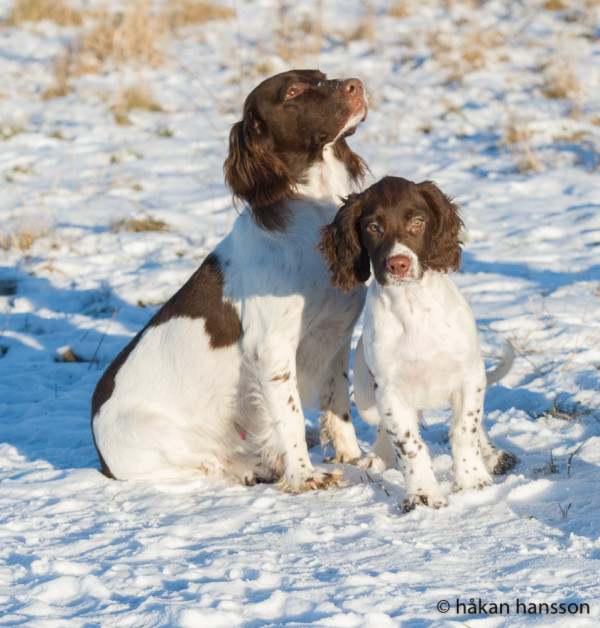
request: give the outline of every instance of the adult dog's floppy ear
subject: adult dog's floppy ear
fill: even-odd
[[[427,262],[427,266],[433,270],[445,272],[458,270],[461,263],[461,249],[462,243],[459,236],[460,231],[463,226],[463,222],[459,214],[459,206],[452,202],[451,198],[447,196],[431,181],[424,181],[417,186],[426,202],[435,215],[436,221],[436,228],[432,238],[431,245]]]
[[[285,220],[288,210],[284,202],[285,196],[293,196],[296,188],[287,167],[269,148],[270,140],[261,121],[254,118],[249,111],[245,111],[243,120],[238,122],[231,128],[229,140],[229,151],[223,167],[226,182],[236,198],[242,199],[250,204],[252,217],[260,227],[273,231],[285,231]]]
[[[363,210],[362,199],[362,194],[351,194],[346,199],[332,223],[321,228],[321,238],[318,248],[322,253],[332,274],[331,281],[332,285],[345,292],[357,289],[360,284],[366,282],[370,275],[370,264],[367,252],[361,242],[357,222]]]

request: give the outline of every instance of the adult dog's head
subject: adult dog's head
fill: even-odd
[[[284,230],[287,209],[284,199],[296,195],[298,185],[304,183],[310,167],[316,162],[323,159],[323,149],[330,144],[336,158],[344,163],[352,181],[362,177],[365,166],[361,158],[350,150],[345,140],[366,117],[368,108],[362,83],[357,78],[328,80],[324,74],[316,70],[293,70],[276,75],[264,81],[250,93],[245,102],[242,120],[233,125],[230,133],[229,152],[224,165],[225,178],[235,197],[241,199],[250,205],[253,218],[259,226],[273,231]]]
[[[429,180],[418,184],[399,177],[385,177],[360,194],[351,194],[345,201],[331,224],[324,227],[319,246],[332,272],[332,284],[344,291],[352,290],[369,278],[371,264],[377,282],[382,286],[420,279],[425,269],[443,272],[458,269],[461,261],[461,243],[458,233],[463,224],[457,206]]]

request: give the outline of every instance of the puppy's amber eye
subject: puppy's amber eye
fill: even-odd
[[[411,222],[412,227],[416,229],[420,229],[423,225],[424,224],[424,220],[421,218],[413,218],[412,223]]]
[[[377,223],[370,223],[367,227],[367,231],[371,233],[377,234],[381,232],[381,229]]]

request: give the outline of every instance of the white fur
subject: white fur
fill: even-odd
[[[478,488],[491,483],[490,473],[495,467],[501,454],[489,441],[482,424],[486,374],[480,351],[474,317],[468,304],[453,282],[446,274],[429,270],[415,271],[411,262],[411,280],[381,286],[375,280],[369,286],[366,303],[363,334],[356,349],[354,363],[354,391],[357,408],[364,419],[380,425],[374,449],[361,462],[362,466],[391,467],[399,458],[404,475],[407,495],[404,506],[408,509],[418,503],[425,503],[432,507],[438,507],[446,503],[434,475],[428,450],[419,433],[419,421],[421,410],[438,407],[451,399],[453,412],[450,434],[454,464],[455,481],[458,488]],[[399,247],[393,254],[407,253]]]
[[[244,481],[280,477],[279,486],[292,492],[323,487],[339,478],[311,465],[307,449],[302,405],[316,402],[323,412],[323,430],[333,443],[338,461],[353,459],[361,455],[349,417],[350,411],[347,377],[351,331],[364,303],[364,289],[346,295],[332,288],[321,255],[315,251],[321,226],[333,220],[340,197],[352,191],[346,168],[334,155],[331,147],[326,147],[323,160],[311,168],[307,183],[298,187],[299,199],[287,202],[291,211],[284,235],[258,228],[246,210],[237,219],[231,232],[214,250],[224,270],[224,297],[234,305],[244,330],[238,343],[221,349],[211,349],[203,319],[174,318],[147,330],[118,372],[113,393],[92,420],[95,440],[111,472],[119,479],[159,480],[188,478],[200,472],[230,474]]]

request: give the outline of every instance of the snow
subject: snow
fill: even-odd
[[[549,10],[541,0],[520,3],[418,0],[289,4],[265,0],[231,3],[237,17],[184,29],[170,39],[165,63],[155,69],[137,60],[72,79],[73,92],[47,101],[41,96],[52,83],[52,63],[78,30],[48,21],[0,28],[3,74],[0,101],[1,242],[26,229],[40,235],[27,250],[5,244],[0,254],[0,625],[48,627],[61,626],[337,626],[341,627],[434,626],[597,626],[600,620],[600,220],[599,180],[600,19],[598,2],[563,0],[564,10]],[[346,487],[292,496],[267,485],[244,487],[219,479],[163,485],[111,481],[100,474],[89,427],[89,398],[104,368],[231,227],[236,214],[221,174],[230,125],[238,119],[245,94],[268,74],[295,66],[319,67],[330,76],[358,76],[370,93],[370,115],[349,143],[369,162],[373,180],[389,173],[420,181],[431,177],[462,206],[466,226],[463,268],[453,277],[473,307],[487,364],[497,361],[505,338],[514,343],[518,356],[510,373],[486,394],[486,426],[494,442],[515,452],[521,463],[485,490],[453,493],[446,410],[427,413],[423,434],[434,458],[434,469],[450,505],[436,512],[422,506],[402,516],[403,479],[396,469],[376,474],[345,465]],[[144,82],[163,111],[131,110],[128,125],[117,125],[112,109],[123,86]],[[577,84],[562,98],[549,98],[544,91],[563,67],[576,68]],[[523,604],[589,604],[589,612],[571,614],[523,613]],[[167,230],[135,233],[118,227],[124,220],[150,218],[165,222]],[[362,448],[367,451],[375,433],[352,412]],[[324,33],[315,54],[315,14]],[[374,36],[354,37],[360,26],[371,25]],[[509,613],[490,613],[491,604],[509,604]],[[310,452],[316,464],[325,456],[317,445]],[[67,348],[83,361],[63,361]],[[12,3],[2,0],[0,15],[6,15]],[[314,429],[317,416],[307,412],[307,424]],[[471,602],[488,606],[469,614]],[[449,601],[448,613],[437,609],[442,600]]]

